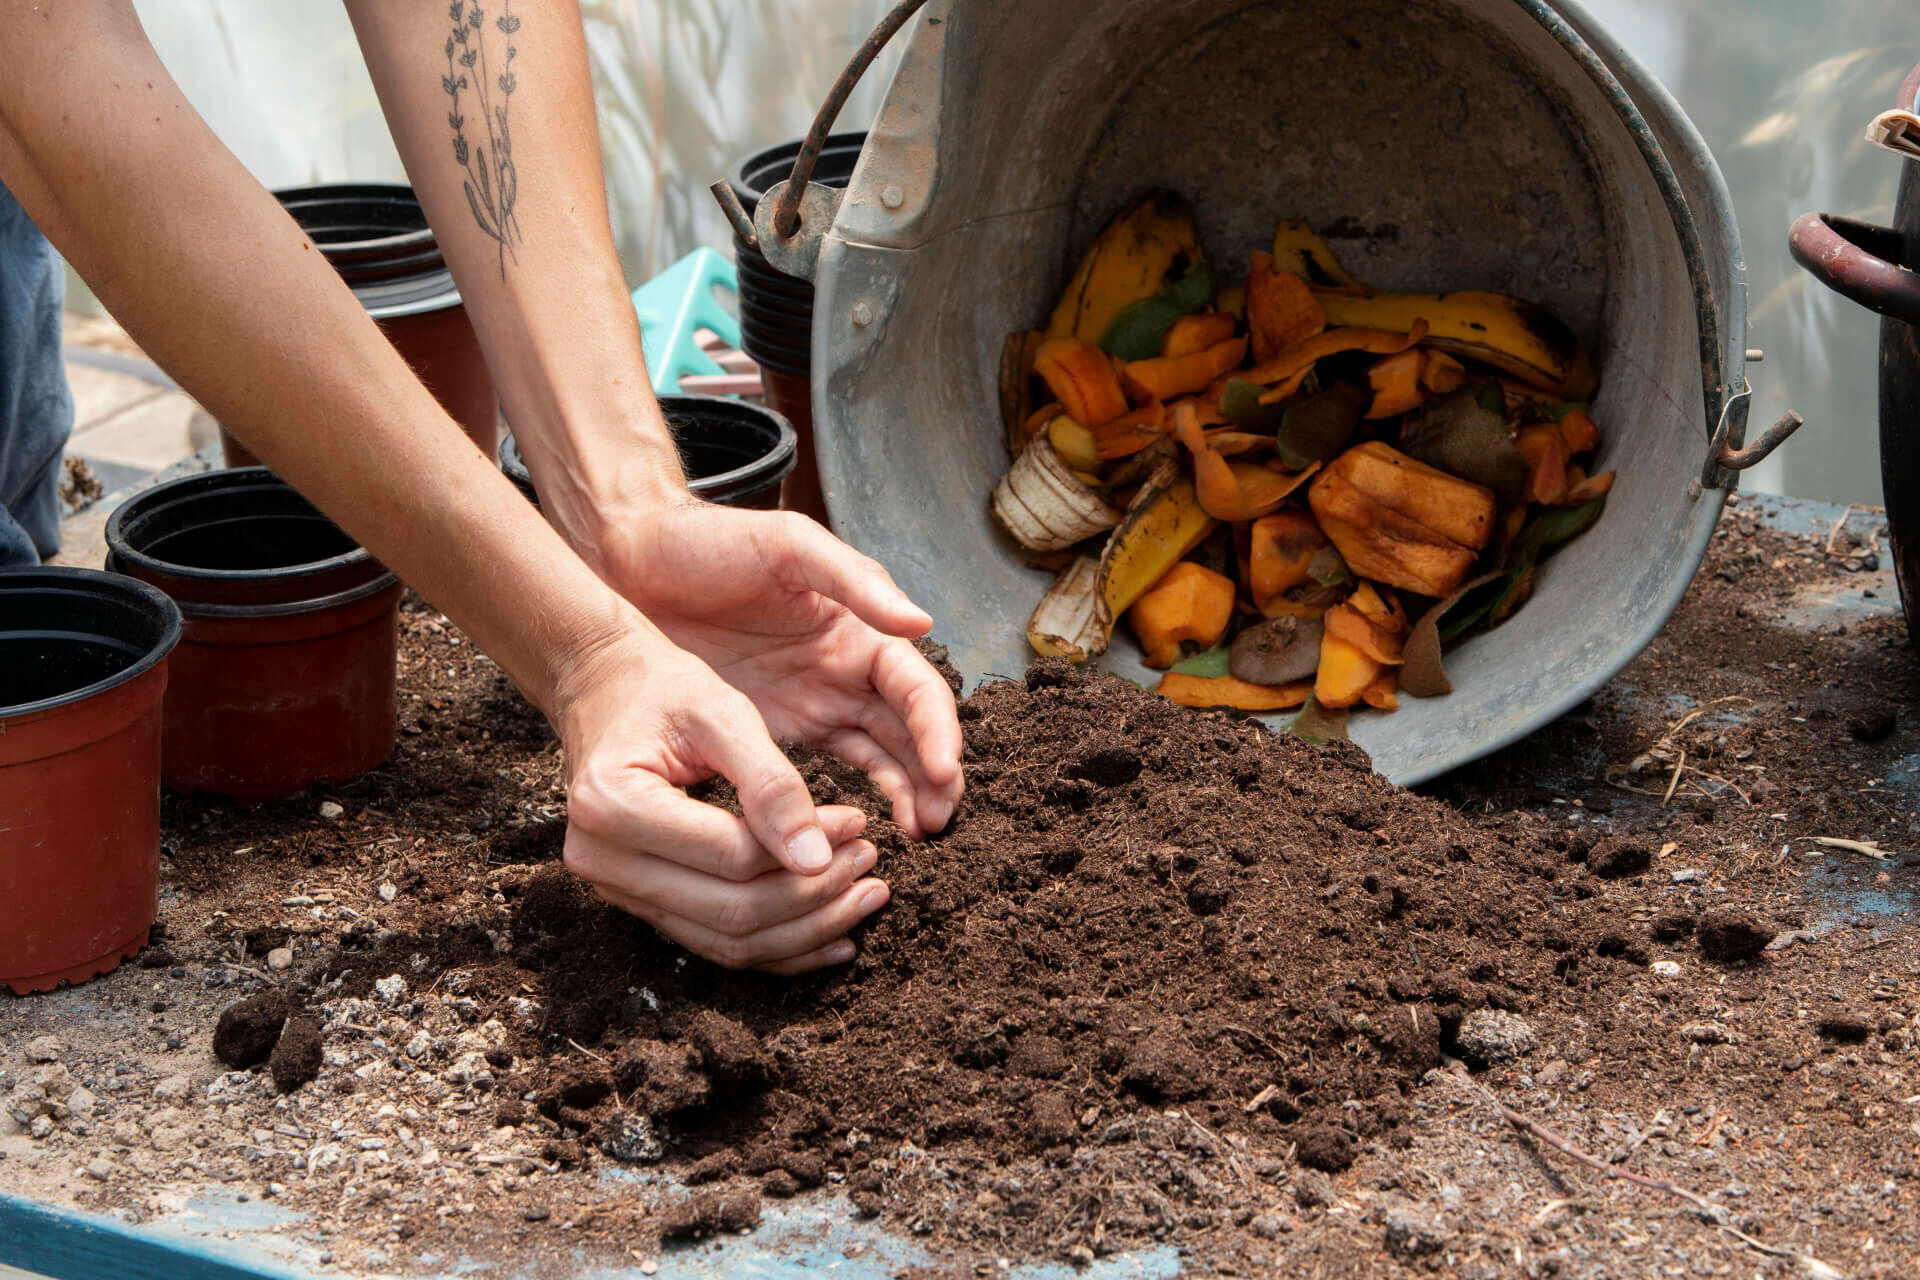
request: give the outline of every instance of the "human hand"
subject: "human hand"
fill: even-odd
[[[888,886],[866,875],[877,864],[877,849],[859,838],[867,821],[859,811],[839,806],[816,809],[799,774],[768,735],[767,726],[745,694],[730,686],[698,659],[676,648],[636,617],[630,634],[568,671],[560,686],[555,719],[566,749],[569,783],[565,863],[609,902],[647,921],[668,937],[723,966],[790,975],[849,961],[856,950],[845,934],[888,901]],[[718,773],[734,783],[744,818],[689,798],[680,788]]]
[[[942,829],[950,820],[962,791],[961,738],[952,691],[907,638],[927,633],[932,620],[900,591],[883,568],[804,516],[681,502],[602,521],[599,533],[574,543],[607,582],[636,606],[677,645],[705,661],[723,680],[750,698],[774,736],[823,750],[868,773],[893,805],[893,820],[915,838]]]

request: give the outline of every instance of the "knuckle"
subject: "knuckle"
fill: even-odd
[[[596,843],[570,824],[563,843],[562,861],[567,870],[590,883],[596,883],[602,878],[600,874],[601,864]]]
[[[569,844],[572,844],[574,826],[589,832],[603,831],[610,825],[615,808],[608,779],[604,771],[590,764],[576,776],[568,787],[567,797],[569,820]]]
[[[715,913],[713,926],[717,932],[730,939],[740,940],[749,937],[763,927],[762,915],[756,903],[743,895],[733,895],[719,905]]]
[[[737,938],[723,937],[714,941],[708,949],[708,956],[715,963],[726,969],[743,969],[751,967],[759,961],[752,948],[745,942]]]

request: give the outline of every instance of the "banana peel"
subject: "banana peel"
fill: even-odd
[[[1357,293],[1329,290],[1317,294],[1330,326],[1371,328],[1409,334],[1416,322],[1426,322],[1425,344],[1445,352],[1478,360],[1565,400],[1585,400],[1598,388],[1593,366],[1572,332],[1543,307],[1508,296],[1478,291],[1445,293]]]
[[[1193,482],[1185,477],[1177,460],[1169,460],[1146,481],[1123,520],[1110,537],[1099,564],[1099,592],[1109,620],[1121,615],[1214,531],[1218,522],[1200,507]]]
[[[1062,551],[1120,523],[1124,515],[1105,500],[1101,493],[1081,480],[1054,447],[1050,435],[1035,436],[994,491],[991,506],[996,519],[1021,546],[1036,551]]]
[[[1099,344],[1121,311],[1185,279],[1192,268],[1205,261],[1192,208],[1184,197],[1164,189],[1148,192],[1114,217],[1089,249],[1055,309],[1045,332],[1049,339],[1076,338],[1089,344]]]
[[[1303,220],[1288,220],[1280,223],[1275,236],[1271,256],[1279,269],[1300,277],[1315,288],[1365,290],[1364,286],[1343,267],[1325,241]]]
[[[1081,663],[1107,651],[1111,629],[1111,615],[1106,613],[1098,590],[1099,562],[1088,556],[1079,556],[1063,569],[1028,621],[1026,633],[1031,647],[1042,657],[1062,657]]]

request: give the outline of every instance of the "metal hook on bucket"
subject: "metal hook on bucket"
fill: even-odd
[[[1707,487],[1732,487],[1736,474],[1750,469],[1766,459],[1805,423],[1799,412],[1789,411],[1755,441],[1742,447],[1734,442],[1743,438],[1753,396],[1750,386],[1744,387],[1729,399],[1709,444],[1702,475],[1689,483],[1689,493],[1696,498]]]
[[[802,143],[788,180],[769,191],[759,205],[759,222],[749,216],[728,181],[714,183],[710,189],[736,233],[780,271],[803,278],[811,278],[821,239],[832,224],[842,193],[810,182],[813,171],[841,110],[875,59],[927,0],[900,0],[864,41],[834,83]]]

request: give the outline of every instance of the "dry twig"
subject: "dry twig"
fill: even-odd
[[[1476,1091],[1510,1124],[1609,1180],[1621,1180],[1670,1195],[1691,1204],[1705,1222],[1730,1235],[1751,1248],[1768,1256],[1796,1259],[1803,1274],[1828,1280],[1843,1274],[1810,1254],[1767,1244],[1731,1226],[1727,1209],[1668,1179],[1652,1177],[1617,1167],[1581,1148],[1550,1127],[1506,1106],[1491,1090],[1472,1079],[1463,1063],[1449,1062],[1450,1071]]]

